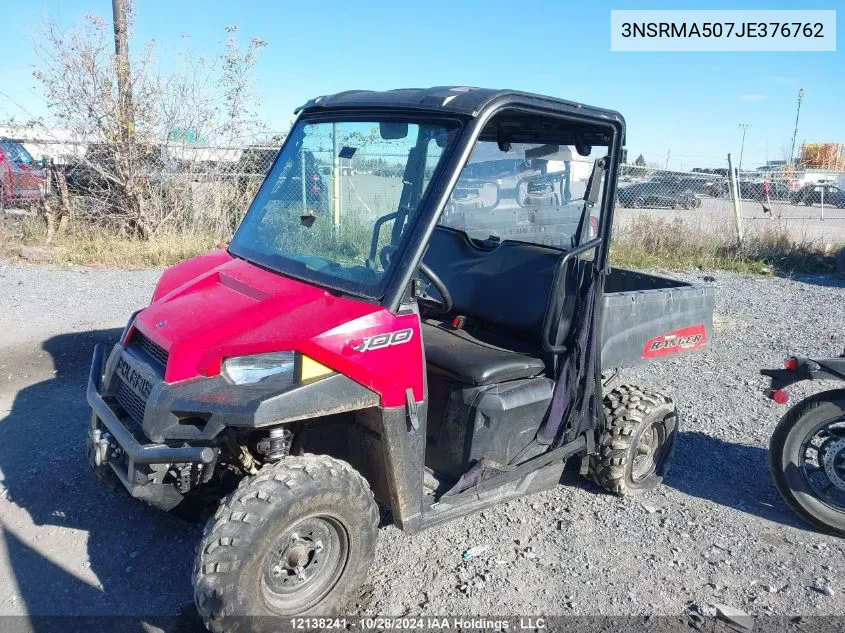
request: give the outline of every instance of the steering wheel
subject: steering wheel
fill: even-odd
[[[420,262],[419,267],[419,272],[426,276],[441,296],[439,300],[429,295],[426,288],[418,298],[418,299],[430,305],[439,313],[446,313],[450,312],[453,306],[453,300],[451,295],[444,283],[425,263]]]

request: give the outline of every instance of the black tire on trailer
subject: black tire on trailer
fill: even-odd
[[[835,263],[836,271],[841,275],[845,276],[845,247],[841,247],[835,257]]]
[[[806,398],[789,409],[777,425],[770,441],[770,466],[775,485],[787,505],[804,521],[822,531],[845,535],[845,506],[835,507],[821,498],[805,475],[805,455],[808,442],[822,429],[833,423],[845,421],[845,388],[820,393]],[[818,459],[834,472],[835,481],[830,481],[831,486],[840,489],[839,498],[845,483],[845,437],[840,435],[830,437],[834,444],[816,450],[819,458],[823,458],[825,451],[832,453],[828,459]]]
[[[243,617],[249,617],[252,631],[273,631],[281,618],[305,614],[329,615],[340,612],[354,597],[365,579],[374,558],[379,513],[367,481],[346,462],[320,455],[289,456],[280,462],[263,467],[258,474],[244,479],[208,522],[198,548],[194,569],[194,589],[196,606],[207,627],[214,632],[233,631]]]
[[[673,401],[666,396],[630,385],[622,385],[609,392],[603,400],[606,427],[599,439],[596,454],[591,457],[589,475],[594,482],[617,495],[634,495],[654,488],[661,483],[668,472],[675,446],[679,424],[677,409]]]

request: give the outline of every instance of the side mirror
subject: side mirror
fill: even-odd
[[[450,130],[446,129],[441,129],[436,132],[434,139],[437,147],[441,149],[445,148],[449,144],[450,138],[452,134]]]
[[[379,123],[379,132],[382,139],[387,140],[396,140],[406,138],[408,135],[408,123],[399,123],[383,121]]]
[[[575,140],[575,148],[579,155],[586,157],[590,155],[592,151],[592,145],[587,142],[583,134],[577,134]]]

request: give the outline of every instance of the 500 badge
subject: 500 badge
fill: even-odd
[[[391,346],[403,344],[409,342],[412,338],[413,334],[413,330],[409,328],[388,333],[379,334],[364,338],[353,342],[352,347],[353,350],[361,352],[376,350]]]

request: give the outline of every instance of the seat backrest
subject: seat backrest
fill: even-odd
[[[556,264],[562,254],[559,250],[534,244],[506,241],[489,251],[475,247],[463,232],[437,226],[433,234],[424,261],[443,281],[453,297],[454,312],[509,331],[520,338],[536,342],[540,340],[545,313],[554,278]]]

